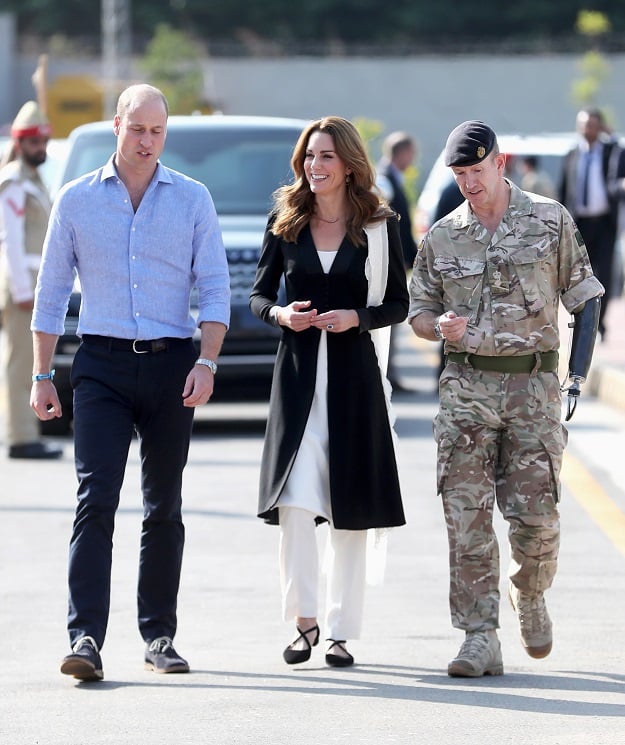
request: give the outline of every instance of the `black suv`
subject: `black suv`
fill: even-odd
[[[163,164],[204,183],[211,193],[218,215],[228,258],[232,294],[231,307],[231,322],[219,359],[218,383],[215,390],[215,400],[267,395],[280,332],[254,318],[249,309],[248,303],[273,190],[291,179],[290,157],[296,141],[307,121],[294,119],[214,115],[210,116],[173,116],[169,117],[166,143],[161,159]],[[100,167],[115,150],[116,144],[111,121],[81,125],[70,134],[66,162],[57,175],[53,191],[69,181]],[[41,424],[45,434],[62,434],[69,430],[72,414],[72,393],[69,381],[70,367],[79,342],[76,333],[81,296],[78,287],[70,299],[64,334],[59,339],[55,355],[56,383],[64,413],[63,418]]]

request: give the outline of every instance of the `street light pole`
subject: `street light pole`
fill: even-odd
[[[107,118],[114,114],[117,97],[121,88],[125,86],[130,77],[131,39],[131,0],[101,0],[102,71],[102,78],[104,86],[104,114]]]

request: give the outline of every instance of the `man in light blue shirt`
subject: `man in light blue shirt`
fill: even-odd
[[[118,139],[116,152],[103,167],[65,186],[58,196],[51,215],[36,292],[33,317],[34,363],[31,406],[42,421],[62,415],[51,369],[53,354],[64,320],[76,272],[80,281],[82,298],[78,329],[82,342],[73,364],[75,462],[78,480],[78,500],[69,557],[69,634],[72,651],[62,662],[61,671],[80,680],[99,680],[103,677],[101,656],[109,613],[113,527],[131,439],[136,429],[141,452],[144,513],[138,584],[138,624],[145,643],[145,668],[161,673],[188,672],[189,664],[175,652],[176,607],[184,540],[181,506],[182,473],[187,459],[194,407],[206,403],[212,395],[217,358],[229,323],[230,295],[227,261],[213,202],[205,186],[159,163],[166,137],[168,106],[162,92],[148,85],[135,85],[121,93],[112,127]],[[196,322],[190,313],[190,293],[197,287],[200,311]],[[198,359],[192,339],[197,322],[201,330],[201,347]]]

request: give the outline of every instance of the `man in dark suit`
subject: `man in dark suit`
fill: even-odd
[[[414,139],[406,133],[397,131],[388,135],[382,145],[383,157],[378,164],[377,171],[378,176],[377,183],[392,209],[400,216],[400,235],[406,269],[411,269],[417,249],[412,233],[412,227],[409,204],[404,188],[404,175],[407,168],[413,163],[417,151]]]
[[[404,188],[404,175],[406,170],[414,161],[417,151],[416,144],[413,138],[405,132],[397,131],[388,135],[385,139],[382,146],[383,157],[378,164],[376,183],[382,194],[392,208],[399,216],[399,226],[405,269],[410,270],[413,264],[417,249],[412,233],[412,225],[408,200]],[[396,346],[396,330],[391,328],[391,344],[389,352],[389,360],[388,377],[394,390],[406,390],[406,386],[400,381],[393,360],[394,353]]]
[[[565,158],[559,198],[573,216],[586,245],[593,272],[606,289],[602,300],[599,327],[600,334],[605,338],[604,320],[610,297],[612,284],[612,272],[618,223],[619,200],[625,197],[623,178],[625,174],[625,154],[614,138],[608,135],[603,113],[597,109],[581,109],[577,116],[577,130],[580,135],[578,145],[569,152]]]

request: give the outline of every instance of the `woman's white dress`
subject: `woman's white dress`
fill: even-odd
[[[289,506],[304,509],[331,521],[331,511],[329,477],[328,421],[327,408],[327,332],[322,329],[318,351],[315,390],[310,412],[297,455],[285,486],[278,502],[279,507]],[[317,251],[324,273],[329,272],[338,251]]]

